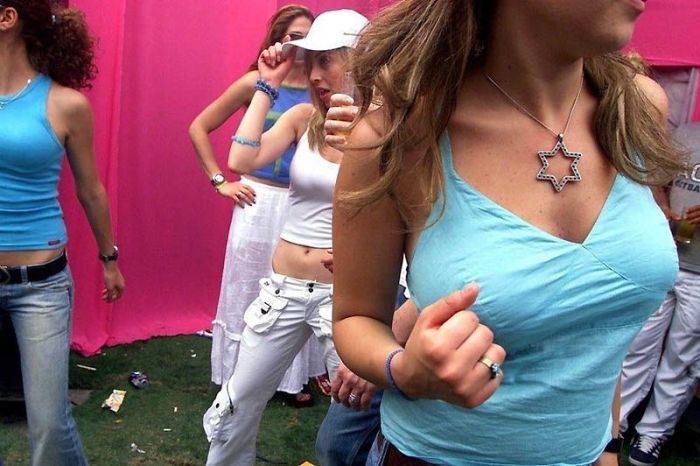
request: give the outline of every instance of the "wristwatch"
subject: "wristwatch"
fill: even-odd
[[[216,188],[225,183],[227,181],[222,173],[215,173],[210,180],[211,184]]]
[[[114,244],[112,254],[108,255],[99,254],[99,258],[102,262],[106,263],[112,261],[117,261],[119,253],[119,248],[115,245]]]

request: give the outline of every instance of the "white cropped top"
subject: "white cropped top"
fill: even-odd
[[[339,164],[328,161],[317,151],[310,148],[307,130],[300,140],[290,166],[289,205],[288,216],[281,233],[281,239],[294,244],[315,248],[332,248],[332,204],[335,185],[339,169]]]

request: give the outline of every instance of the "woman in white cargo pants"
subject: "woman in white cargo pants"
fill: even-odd
[[[290,168],[289,212],[272,260],[274,274],[260,282],[260,293],[244,314],[245,328],[242,334],[238,359],[233,375],[222,387],[213,404],[204,415],[204,429],[211,444],[207,461],[207,466],[248,466],[254,464],[256,438],[263,411],[294,356],[313,333],[318,337],[329,374],[333,376],[340,362],[331,337],[333,273],[324,266],[332,260],[332,200],[342,152],[325,144],[324,122],[332,94],[343,90],[350,51],[368,20],[350,9],[325,12],[316,18],[306,38],[276,45],[263,52],[258,63],[260,78],[255,86],[257,90],[234,136],[229,158],[229,167],[239,173],[246,173],[277,160],[292,143],[297,146]],[[276,90],[292,67],[298,47],[306,49],[305,61],[312,89],[313,104],[298,105],[285,112],[271,129],[262,134],[264,119],[277,95]]]

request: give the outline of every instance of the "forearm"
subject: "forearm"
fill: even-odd
[[[189,129],[189,136],[193,146],[199,162],[209,180],[216,174],[222,172],[217,162],[213,147],[209,138],[208,132],[195,121],[192,124]]]
[[[99,183],[88,189],[83,189],[78,192],[78,197],[89,223],[96,241],[99,252],[104,255],[108,255],[112,254],[114,247],[108,201],[106,193],[103,186]]]
[[[389,387],[385,372],[385,363],[388,354],[401,347],[392,334],[391,328],[382,322],[365,316],[353,316],[335,322],[333,328],[334,341],[338,352],[344,364],[354,373],[380,387]]]
[[[261,141],[266,117],[271,107],[272,103],[270,99],[265,93],[258,91],[254,95],[250,105],[243,118],[236,132],[236,136],[249,141]],[[229,154],[228,165],[230,169],[238,173],[248,173],[258,168],[257,161],[261,147],[252,145],[233,142]]]

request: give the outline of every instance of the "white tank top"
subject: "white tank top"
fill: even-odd
[[[297,146],[290,168],[289,205],[288,216],[281,233],[281,239],[294,244],[315,248],[332,248],[332,205],[334,190],[339,168],[339,164],[328,161],[317,151],[310,149],[307,130],[303,135]]]

